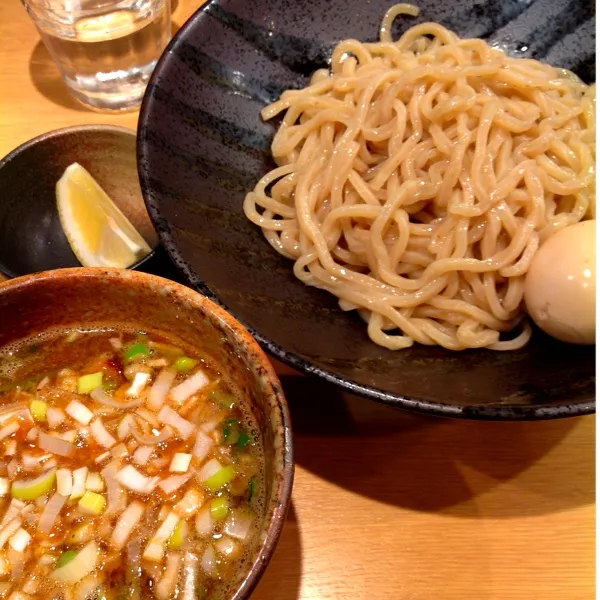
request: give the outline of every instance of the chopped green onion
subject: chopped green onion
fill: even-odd
[[[231,394],[224,392],[220,390],[214,390],[210,395],[211,400],[216,402],[228,410],[232,410],[236,403],[235,397]]]
[[[106,498],[100,494],[88,490],[84,494],[82,498],[80,499],[78,504],[81,511],[87,514],[98,516],[104,512],[106,505]]]
[[[54,488],[56,480],[56,469],[54,468],[33,479],[23,480],[18,480],[13,482],[11,488],[11,494],[13,498],[26,501],[32,501],[48,493]]]
[[[239,437],[238,421],[235,419],[231,419],[226,421],[225,420],[223,432],[224,436],[224,440],[230,444],[236,443]]]
[[[71,562],[77,555],[77,552],[72,550],[67,550],[60,556],[56,564],[56,569],[64,566]]]
[[[245,448],[251,440],[251,438],[247,432],[242,428],[236,419],[231,419],[226,421],[225,420],[223,432],[224,440],[230,445],[237,445],[241,449]]]
[[[239,438],[237,442],[237,444],[238,448],[242,449],[244,448],[250,443],[251,439],[250,435],[246,432],[242,430],[239,434]]]
[[[197,365],[199,361],[195,359],[191,358],[187,356],[181,356],[177,358],[173,364],[174,369],[181,373],[186,373],[190,371]]]
[[[111,392],[115,390],[119,385],[118,381],[114,378],[110,377],[105,380],[104,380],[102,385],[103,389],[107,392]]]
[[[225,497],[218,497],[211,500],[210,509],[212,518],[216,520],[221,520],[225,519],[229,512],[229,500]]]
[[[233,466],[230,465],[223,468],[207,479],[203,484],[212,491],[220,489],[229,483],[236,476],[236,472]]]
[[[168,549],[174,549],[178,548],[182,546],[187,536],[188,530],[186,521],[181,518],[167,542]]]
[[[251,501],[252,499],[256,494],[256,488],[257,486],[256,481],[254,477],[252,477],[249,482],[248,485],[248,490],[249,494],[248,497],[248,501]]]
[[[46,421],[47,410],[48,406],[46,402],[40,400],[34,399],[30,404],[30,410],[32,417],[35,421]]]
[[[95,389],[102,385],[103,373],[101,372],[97,372],[91,374],[85,375],[78,378],[77,383],[77,394],[88,394]]]
[[[149,355],[150,351],[147,345],[141,342],[136,342],[124,351],[124,359],[129,362],[139,358],[143,358]]]
[[[70,533],[67,538],[67,543],[76,545],[81,544],[86,542],[93,537],[94,529],[91,523],[83,523]]]

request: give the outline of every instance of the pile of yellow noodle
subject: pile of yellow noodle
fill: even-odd
[[[316,71],[308,88],[285,91],[279,100],[262,110],[264,120],[283,113],[283,120],[271,147],[278,167],[264,176],[245,200],[244,210],[278,252],[295,261],[294,273],[303,283],[335,293],[343,310],[357,310],[368,324],[368,334],[374,342],[390,349],[406,348],[416,342],[456,350],[485,347],[497,350],[518,349],[527,343],[532,332],[523,311],[524,276],[540,243],[557,230],[588,217],[595,201],[595,86],[586,86],[574,75],[533,60],[511,58],[480,39],[463,39],[436,23],[412,26],[396,43],[391,40],[391,25],[398,14],[418,15],[417,8],[403,4],[392,6],[384,18],[378,44],[347,40],[336,45],[329,70]]]

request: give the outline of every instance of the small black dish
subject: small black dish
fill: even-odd
[[[0,161],[0,271],[10,278],[57,268],[81,266],[71,249],[60,222],[56,206],[55,186],[66,168],[76,161],[89,171],[129,219],[153,249],[158,245],[158,238],[147,213],[141,194],[136,166],[136,133],[126,128],[104,125],[70,127],[49,132],[32,139],[15,149]],[[151,257],[151,253],[130,268],[137,268]]]
[[[392,352],[372,344],[358,316],[342,312],[331,295],[303,285],[292,273],[292,263],[276,253],[242,213],[244,195],[271,166],[270,145],[275,127],[260,120],[260,110],[288,87],[303,87],[314,70],[325,65],[332,48],[341,39],[376,40],[384,13],[394,0],[351,2],[344,0],[212,0],[194,15],[175,36],[156,67],[142,105],[138,133],[138,167],[145,200],[164,247],[190,283],[230,310],[274,356],[296,369],[319,376],[354,393],[398,407],[442,416],[499,420],[544,419],[587,414],[595,411],[595,348],[563,345],[537,331],[527,348],[513,352],[472,351],[456,352],[416,345],[407,350]],[[420,18],[395,20],[394,37],[408,27],[426,20],[437,21],[465,37],[480,37],[516,56],[533,57],[572,70],[588,83],[595,80],[595,20],[593,4],[586,0],[452,0],[419,0]]]

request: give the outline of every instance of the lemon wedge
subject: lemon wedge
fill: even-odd
[[[77,163],[72,163],[65,171],[56,185],[57,208],[62,227],[74,253],[84,267],[108,267],[127,268],[140,260],[151,252],[151,248],[130,222],[86,169]]]

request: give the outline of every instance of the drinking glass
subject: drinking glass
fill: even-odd
[[[130,110],[139,106],[151,74],[171,35],[170,0],[21,0],[37,27],[44,43],[57,65],[68,87],[78,100],[93,109],[115,111]]]

